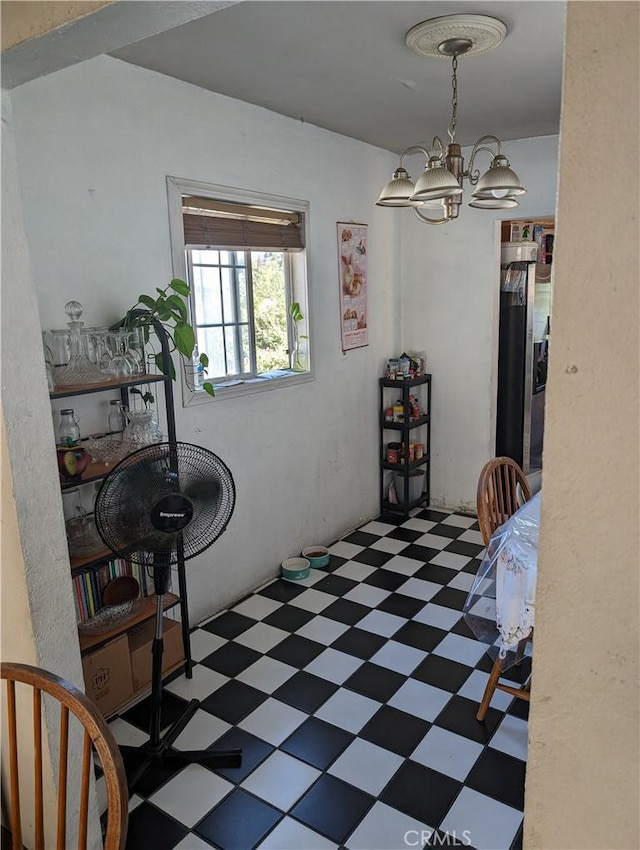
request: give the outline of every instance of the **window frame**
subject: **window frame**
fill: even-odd
[[[221,201],[247,205],[253,204],[303,213],[304,241],[305,249],[300,252],[285,252],[287,283],[286,289],[287,309],[292,301],[299,301],[304,318],[300,331],[307,336],[309,355],[309,369],[305,372],[295,372],[271,379],[257,378],[235,378],[227,384],[214,382],[215,399],[204,392],[194,392],[188,385],[182,370],[177,370],[181,377],[183,407],[258,392],[269,391],[283,387],[305,383],[315,380],[313,369],[314,357],[313,353],[312,312],[309,278],[309,251],[308,244],[309,222],[309,201],[168,176],[166,178],[173,277],[188,281],[186,247],[184,239],[182,217],[182,198],[185,193]],[[193,307],[189,298],[189,316],[195,330],[196,326]],[[293,343],[291,324],[288,320],[288,343],[290,351]],[[249,295],[253,312],[252,281],[248,279]],[[254,351],[251,358],[255,357],[255,340],[253,338]],[[254,323],[252,318],[251,327],[254,335]]]

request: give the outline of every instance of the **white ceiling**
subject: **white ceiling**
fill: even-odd
[[[436,133],[445,141],[451,106],[451,60],[419,57],[405,46],[404,35],[414,25],[429,18],[457,13],[490,15],[504,21],[508,31],[504,41],[493,53],[459,59],[458,142],[470,145],[480,136],[491,132],[504,140],[556,134],[559,126],[565,3],[561,0],[494,0],[490,2],[375,0],[312,0],[262,1],[242,2],[111,53],[117,58],[271,110],[397,152],[410,144],[427,143]]]

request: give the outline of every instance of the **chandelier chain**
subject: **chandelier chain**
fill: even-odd
[[[455,53],[452,58],[452,112],[450,124],[447,132],[448,132],[451,144],[455,142],[455,138],[457,119],[457,56]]]

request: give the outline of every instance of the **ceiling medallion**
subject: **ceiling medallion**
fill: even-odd
[[[446,42],[452,40],[460,40],[472,42],[466,51],[457,54],[469,56],[490,52],[500,45],[506,35],[506,25],[497,19],[480,15],[453,15],[435,18],[418,24],[406,33],[405,41],[407,46],[417,54],[429,57],[445,57],[453,54],[439,48]]]

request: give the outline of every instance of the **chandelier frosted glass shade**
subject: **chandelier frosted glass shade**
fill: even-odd
[[[462,194],[463,190],[455,176],[446,168],[440,158],[431,158],[424,172],[417,182],[411,200],[419,202],[440,200],[445,198]]]
[[[525,194],[526,190],[522,185],[518,176],[511,168],[508,161],[504,155],[496,155],[493,160],[490,167],[479,180],[476,188],[472,195],[474,199],[480,199],[503,198],[509,196]]]
[[[375,205],[384,206],[409,207],[418,205],[420,202],[411,200],[415,187],[407,172],[403,167],[399,167],[394,171],[392,179],[382,190]]]
[[[484,209],[508,209],[516,207],[519,205],[517,200],[511,196],[507,196],[502,198],[497,198],[493,197],[489,198],[475,198],[472,194],[472,199],[468,205],[473,208]]]

